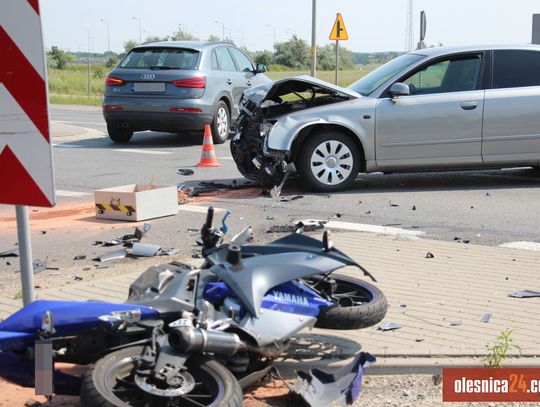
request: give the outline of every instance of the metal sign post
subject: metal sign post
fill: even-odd
[[[336,19],[329,37],[330,40],[335,40],[336,65],[335,78],[335,83],[337,86],[338,82],[339,60],[339,40],[348,40],[348,35],[341,13],[337,13]]]
[[[34,299],[34,284],[33,265],[31,244],[29,222],[28,207],[17,205],[16,208],[16,213],[19,249],[21,272],[21,277],[23,300],[23,304],[26,305],[30,304]]]
[[[312,0],[312,25],[311,48],[311,76],[316,77],[317,56],[316,41],[316,0]]]

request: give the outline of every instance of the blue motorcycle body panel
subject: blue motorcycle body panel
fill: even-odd
[[[261,308],[307,316],[311,316],[315,317],[319,315],[321,307],[329,307],[335,305],[323,298],[315,291],[308,286],[296,280],[294,280],[279,285],[273,288],[263,297],[262,301]],[[206,283],[202,297],[214,304],[222,302],[226,297],[237,297],[233,291],[226,283],[220,282]],[[242,316],[245,310],[239,315]]]
[[[123,303],[114,303],[91,301],[83,302],[38,300],[21,309],[0,323],[0,351],[23,349],[32,345],[38,337],[38,332],[41,327],[43,317],[46,311],[51,311],[56,332],[52,337],[58,337],[77,334],[87,330],[109,324],[98,318],[114,311],[129,311],[140,310],[142,319],[159,318],[157,311],[150,307]]]

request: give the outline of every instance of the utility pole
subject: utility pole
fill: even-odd
[[[216,20],[215,23],[217,24],[221,24],[222,26],[222,41],[225,41],[225,24],[222,22]]]
[[[406,51],[412,51],[414,46],[414,29],[413,25],[414,25],[413,15],[414,9],[413,0],[408,0],[407,6],[406,35]]]
[[[316,0],[312,0],[312,24],[311,47],[311,52],[312,56],[311,65],[311,75],[312,77],[316,77],[317,54],[316,43]]]
[[[276,43],[276,28],[277,27],[273,26],[267,24],[267,28],[268,27],[273,30],[273,43],[274,49],[275,51]]]
[[[110,28],[109,23],[108,21],[104,19],[100,19],[100,21],[105,23],[107,26],[107,38],[108,52],[112,51],[111,50],[110,45]]]
[[[132,19],[137,20],[139,24],[139,45],[142,44],[142,21],[141,19],[136,17],[132,17]]]

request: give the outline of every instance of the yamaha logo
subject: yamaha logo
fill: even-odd
[[[151,80],[155,79],[155,74],[150,73],[146,73],[141,75],[141,79],[146,80]]]

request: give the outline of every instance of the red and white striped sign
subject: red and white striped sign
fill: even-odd
[[[0,0],[0,203],[8,204],[51,207],[55,204],[55,200],[49,125],[46,67],[38,0]]]

